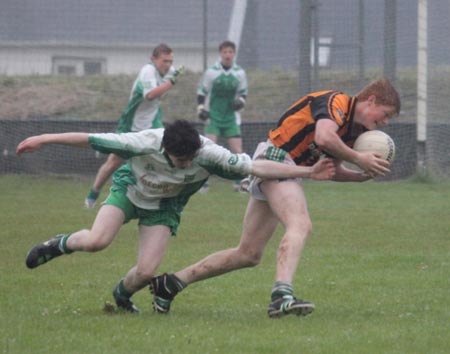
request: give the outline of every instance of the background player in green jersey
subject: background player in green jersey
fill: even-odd
[[[178,76],[182,73],[183,68],[176,70],[172,67],[173,61],[173,51],[167,44],[158,44],[153,51],[150,62],[142,67],[133,85],[128,103],[120,118],[116,132],[120,133],[129,132],[135,132],[146,129],[163,127],[162,118],[162,111],[160,105],[161,97],[174,86]],[[116,169],[120,167],[125,161],[115,154],[110,154],[97,173],[94,183],[85,199],[85,206],[88,208],[93,208],[102,188]]]
[[[236,47],[234,43],[230,41],[225,41],[220,44],[219,48],[220,60],[211,67],[205,71],[198,86],[197,95],[198,106],[197,109],[198,116],[205,124],[204,131],[205,135],[216,143],[219,137],[226,138],[229,149],[233,152],[238,153],[243,153],[241,133],[241,111],[245,105],[248,92],[247,78],[244,69],[239,66],[235,63]],[[236,190],[239,188],[239,181],[235,181],[234,185]]]
[[[91,229],[84,229],[71,233],[61,234],[32,248],[26,257],[26,265],[30,268],[38,267],[56,257],[76,251],[95,252],[102,250],[111,244],[123,224],[133,219],[139,219],[139,246],[137,263],[114,288],[113,295],[118,308],[135,313],[140,312],[130,299],[133,294],[149,284],[163,258],[170,236],[176,234],[183,209],[189,199],[212,173],[229,179],[250,174],[265,178],[284,178],[307,177],[318,179],[330,179],[334,173],[334,167],[331,160],[323,160],[312,167],[291,166],[271,161],[252,161],[247,154],[234,154],[204,137],[201,137],[191,123],[181,120],[168,125],[166,129],[150,129],[142,131],[119,134],[112,133],[100,134],[76,133],[45,134],[28,138],[17,146],[17,154],[35,151],[48,144],[59,144],[80,147],[91,147],[103,153],[114,153],[129,161],[114,173],[112,186],[109,195],[99,210]]]

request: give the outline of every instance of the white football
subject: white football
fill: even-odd
[[[373,130],[362,133],[356,140],[354,144],[353,149],[359,152],[371,152],[375,153],[384,159],[391,163],[394,161],[395,155],[395,145],[393,139],[389,135],[382,131],[378,130]]]

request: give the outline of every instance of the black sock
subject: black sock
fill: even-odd
[[[173,293],[176,294],[186,288],[188,284],[187,284],[176,276],[176,275],[172,273],[173,274],[168,274],[167,281],[167,285],[168,289]]]

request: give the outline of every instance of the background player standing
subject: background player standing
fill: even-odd
[[[198,86],[197,95],[197,99],[198,105],[197,109],[198,117],[205,123],[204,134],[216,143],[219,137],[226,138],[229,150],[235,153],[243,153],[241,133],[241,112],[245,105],[248,92],[247,78],[244,69],[239,66],[235,63],[236,47],[234,43],[230,41],[225,41],[220,44],[219,48],[220,60],[211,67],[205,71]],[[239,190],[239,180],[234,181],[234,189]],[[205,184],[203,191],[206,191],[207,184]]]

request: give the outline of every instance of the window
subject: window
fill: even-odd
[[[105,73],[106,64],[106,60],[101,58],[96,58],[70,57],[54,56],[52,59],[52,74],[63,75],[81,76],[86,75],[97,75]]]
[[[330,37],[319,37],[317,45],[318,46],[317,51],[317,64],[321,67],[329,67],[330,63],[330,58],[331,48],[334,40]],[[311,65],[314,65],[316,60],[315,55],[315,43],[314,38],[311,38]]]
[[[65,65],[59,65],[57,68],[57,73],[60,75],[66,75],[70,76],[71,75],[75,75],[76,73],[76,68],[75,66]]]
[[[85,61],[84,64],[84,74],[87,75],[95,75],[102,74],[102,62],[96,61]]]

